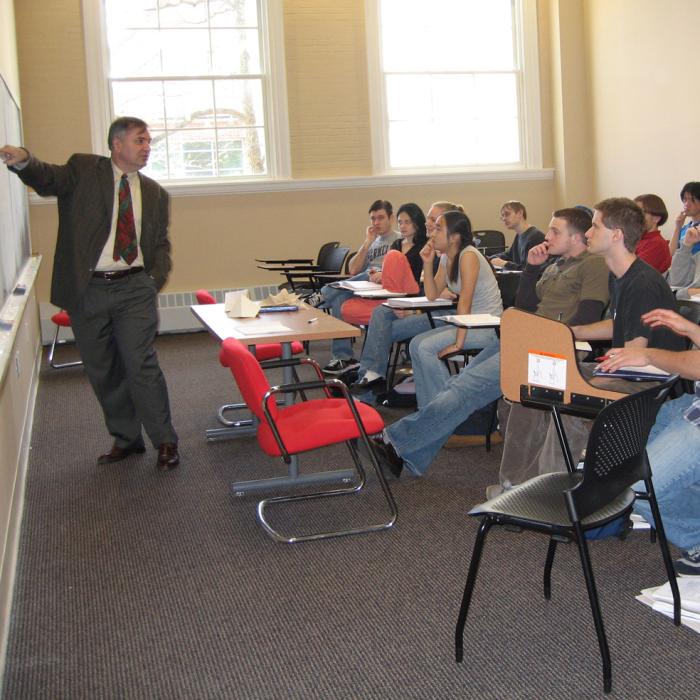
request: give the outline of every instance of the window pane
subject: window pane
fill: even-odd
[[[226,75],[260,73],[261,69],[257,29],[238,30],[234,29],[213,29],[211,33],[212,59],[212,70],[213,74]]]
[[[161,81],[148,81],[136,82],[130,81],[126,82],[116,82],[112,83],[113,107],[114,115],[131,116],[137,115],[154,128],[162,128],[165,122],[163,92],[163,85]]]
[[[211,69],[209,33],[207,29],[173,29],[160,31],[162,63],[162,75],[167,76],[178,76],[201,75],[209,74]]]
[[[159,23],[161,28],[206,27],[208,23],[208,13],[207,0],[159,0]]]
[[[254,27],[258,25],[257,4],[254,0],[209,0],[210,13],[212,26],[237,27],[245,26]]]
[[[105,7],[106,23],[109,28],[136,27],[157,27],[158,23],[157,0],[105,0]]]
[[[212,84],[210,80],[193,81],[169,81],[164,83],[164,89],[166,124],[167,129],[181,129],[198,128],[204,125],[204,121],[208,127],[214,119],[214,106]]]
[[[514,66],[513,33],[511,0],[459,0],[432,0],[428,11],[423,0],[381,0],[381,44],[384,70],[388,72],[403,71],[431,71],[512,70]]]
[[[110,77],[145,77],[161,74],[161,65],[160,37],[158,30],[140,29],[110,30],[109,36],[110,52]]]
[[[257,176],[264,175],[267,171],[265,159],[265,143],[264,130],[260,128],[250,128],[248,129],[229,129],[219,131],[219,161],[220,175],[232,175]],[[241,172],[232,172],[239,166]]]
[[[215,82],[215,94],[217,121],[220,126],[260,126],[264,124],[262,86],[259,80],[220,80]]]

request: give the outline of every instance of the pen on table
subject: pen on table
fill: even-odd
[[[308,318],[307,323],[313,323],[317,321],[318,321],[318,317],[313,317],[309,319]]]

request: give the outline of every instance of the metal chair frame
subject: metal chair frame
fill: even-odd
[[[59,340],[59,335],[62,325],[56,324],[56,328],[48,356],[48,361],[50,366],[55,369],[59,369],[71,367],[80,366],[83,364],[82,360],[58,363],[54,361],[54,356],[57,345],[62,345],[70,342],[66,340]]]

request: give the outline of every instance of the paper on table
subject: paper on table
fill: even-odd
[[[355,292],[356,296],[363,298],[381,298],[400,297],[406,293],[404,292],[391,292],[382,288],[377,289],[373,289],[359,290]]]
[[[428,305],[435,306],[451,306],[455,303],[452,300],[442,299],[429,300],[426,296],[419,296],[417,297],[404,297],[389,299],[387,305],[394,308],[412,308],[412,307]]]
[[[446,321],[458,325],[466,327],[495,326],[500,326],[501,318],[491,314],[461,314],[459,315],[448,315],[442,316],[440,320]]]
[[[249,324],[242,324],[235,329],[241,333],[248,336],[286,334],[293,330],[292,328],[286,325],[281,322],[272,320],[268,321],[266,321],[248,325]]]
[[[641,366],[625,366],[613,371],[606,372],[596,368],[594,371],[594,376],[626,378],[636,379],[643,378],[662,381],[671,377],[670,373],[653,365],[649,364]]]
[[[586,341],[575,341],[575,349],[578,351],[582,351],[591,352],[592,350],[592,346]]]
[[[357,291],[378,290],[382,289],[381,284],[368,281],[359,281],[345,280],[333,284],[333,286],[355,292]]]
[[[258,315],[260,306],[259,302],[250,301],[248,294],[248,290],[238,290],[225,293],[225,311],[228,316],[234,318],[252,318]]]

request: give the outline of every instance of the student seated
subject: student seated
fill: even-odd
[[[381,266],[384,258],[393,243],[399,238],[399,234],[393,230],[393,208],[390,202],[383,200],[377,200],[369,207],[370,224],[366,229],[364,241],[357,252],[350,261],[348,269],[354,280],[367,280],[379,282],[381,278]],[[340,374],[357,365],[352,354],[351,338],[332,339],[331,346],[332,359],[324,369],[327,374]],[[353,296],[352,292],[326,285],[321,290],[323,301],[321,305],[330,310],[331,314],[337,318],[341,318],[341,308],[344,302]]]
[[[676,571],[682,575],[700,575],[700,452],[700,381],[695,381],[695,394],[686,394],[662,405],[646,446],[653,477],[654,488],[667,539],[682,550],[682,557],[676,561]],[[700,380],[700,326],[667,309],[655,309],[643,315],[642,321],[652,328],[666,328],[683,337],[690,339],[695,347],[691,350],[676,352],[660,349],[632,347],[614,347],[608,354],[608,359],[599,365],[602,370],[611,371],[624,366],[640,366],[651,364],[670,373],[676,373],[688,379]],[[649,522],[653,523],[648,501],[636,500],[633,510]],[[643,490],[642,484],[636,484],[635,488]]]
[[[574,207],[554,211],[544,243],[534,247],[528,252],[528,263],[522,276],[518,291],[519,306],[534,299],[537,314],[571,323],[588,323],[600,318],[608,299],[608,271],[603,259],[588,252],[584,236],[591,223],[590,215]],[[438,452],[457,427],[474,412],[500,397],[500,341],[495,337],[456,375],[449,377],[438,394],[420,410],[390,425],[374,443],[385,466],[396,476],[406,473],[415,476],[423,476]],[[549,258],[553,259],[540,276],[541,267]]]
[[[421,251],[424,269],[424,287],[427,298],[431,300],[437,299],[445,289],[457,296],[457,314],[489,314],[500,316],[503,310],[500,292],[494,273],[485,257],[474,247],[470,220],[463,212],[444,212],[438,219],[435,233]],[[412,363],[418,409],[425,405],[440,392],[449,375],[448,368],[442,359],[462,350],[482,348],[497,336],[493,329],[466,329],[440,324],[437,328],[428,330],[414,337],[409,346]],[[434,275],[434,262],[437,252],[441,252],[438,270]]]
[[[673,256],[669,278],[669,282],[673,287],[678,287],[676,295],[678,299],[686,299],[699,292],[700,284],[700,252],[693,252],[700,243],[700,224],[686,229],[681,245]]]
[[[668,242],[662,235],[659,229],[668,219],[668,212],[664,202],[660,197],[654,194],[638,195],[634,200],[642,210],[644,214],[644,228],[642,236],[635,251],[636,256],[651,266],[663,275],[671,267],[671,255]]]
[[[681,338],[664,328],[651,328],[642,322],[642,315],[654,308],[676,309],[676,303],[669,286],[659,273],[641,260],[634,253],[644,227],[644,214],[635,202],[625,198],[610,198],[596,205],[591,227],[586,235],[589,252],[603,256],[610,273],[609,278],[610,304],[606,319],[588,325],[574,325],[572,329],[577,339],[592,341],[611,341],[617,347],[652,347],[679,350],[684,346]],[[500,484],[487,488],[487,498],[493,497],[503,490],[540,474],[563,470],[563,460],[556,433],[549,412],[514,404],[509,415],[499,477]],[[571,452],[576,457],[586,445],[591,424],[589,420],[568,416],[563,420]]]
[[[515,237],[510,247],[505,252],[496,254],[489,257],[492,265],[499,269],[522,270],[527,262],[527,255],[530,248],[543,242],[545,237],[543,233],[535,227],[528,224],[526,208],[523,203],[515,200],[510,200],[503,204],[500,211],[500,218],[507,229],[515,232]]]
[[[375,390],[383,386],[392,346],[396,341],[409,339],[431,327],[427,315],[409,310],[395,310],[379,304],[373,311],[370,320],[360,362],[357,382],[351,386],[351,390],[359,395],[366,394],[370,389]],[[426,218],[426,230],[429,237],[434,234],[438,217],[448,211],[463,211],[461,205],[440,201],[431,205]],[[447,290],[444,294],[450,298],[455,296]]]
[[[672,255],[674,255],[681,245],[688,230],[700,225],[700,182],[688,182],[683,187],[681,191],[680,196],[682,203],[682,209],[675,222],[675,229],[669,244]],[[694,254],[700,251],[700,243],[696,243],[692,248],[692,253]]]
[[[384,260],[379,279],[383,287],[390,292],[401,292],[407,294],[418,294],[420,280],[423,268],[420,251],[427,241],[427,236],[425,215],[416,203],[406,203],[399,208],[397,216],[400,238],[393,243]],[[341,309],[342,319],[349,323],[368,325],[372,311],[383,301],[353,297],[344,303]]]

